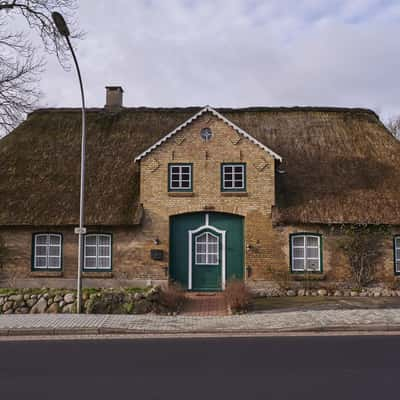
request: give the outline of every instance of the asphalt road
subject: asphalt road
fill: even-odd
[[[360,337],[295,337],[273,338],[149,339],[140,340],[0,342],[0,399],[20,400],[99,399],[183,399],[187,400],[196,399],[306,399],[350,399],[354,400],[400,398],[400,336]]]

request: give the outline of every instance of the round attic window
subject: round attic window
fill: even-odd
[[[201,138],[205,141],[209,141],[212,138],[213,134],[210,128],[206,127],[207,128],[203,128],[200,133]]]

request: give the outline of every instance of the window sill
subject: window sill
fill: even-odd
[[[318,271],[306,273],[304,272],[293,272],[292,270],[293,279],[296,281],[322,281],[326,279],[326,275],[322,272],[318,272]]]
[[[85,278],[113,278],[113,273],[111,272],[104,271],[100,270],[96,270],[90,271],[86,270],[82,272],[82,277]]]
[[[168,192],[168,196],[171,197],[194,197],[194,192]]]
[[[246,197],[248,196],[248,192],[244,192],[236,191],[238,192],[232,191],[223,191],[225,192],[221,192],[221,196],[228,197]]]
[[[44,271],[34,270],[30,272],[30,277],[61,277],[63,276],[63,272],[61,271]]]

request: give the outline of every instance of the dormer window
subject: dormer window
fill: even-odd
[[[169,164],[169,177],[168,190],[174,192],[172,191],[192,192],[192,164]]]

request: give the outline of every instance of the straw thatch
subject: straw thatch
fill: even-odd
[[[277,173],[277,207],[274,214],[279,223],[371,223],[400,224],[400,143],[390,135],[372,111],[353,109],[296,107],[284,108],[217,109],[226,117],[284,158],[279,170],[286,173]],[[13,132],[0,141],[0,225],[73,225],[78,223],[79,200],[80,109],[44,109],[35,112]],[[113,113],[100,109],[88,110],[87,176],[87,224],[92,225],[122,225],[138,223],[139,166],[133,162],[135,157],[200,109],[196,107],[171,109],[127,108]]]

